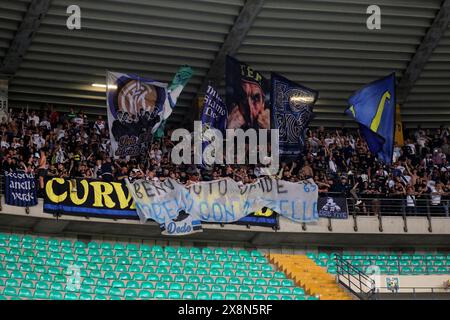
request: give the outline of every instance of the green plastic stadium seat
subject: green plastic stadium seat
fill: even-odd
[[[16,279],[12,278],[5,280],[5,286],[8,287],[20,287],[20,282]]]
[[[264,288],[260,286],[254,286],[252,290],[253,293],[264,293]]]
[[[197,268],[196,272],[194,272],[198,275],[208,275],[208,270],[204,268]]]
[[[185,283],[183,287],[183,290],[186,291],[195,291],[197,287],[195,284],[189,283]]]
[[[181,294],[179,292],[175,291],[170,291],[168,295],[168,298],[171,299],[177,299],[177,300],[181,299]]]
[[[179,274],[180,275],[176,275],[173,280],[173,281],[178,282],[187,282],[187,280],[186,276]]]
[[[96,286],[94,290],[94,293],[97,295],[104,295],[108,294],[109,288],[101,286]]]
[[[150,259],[146,259],[144,264],[147,266],[156,266],[157,264],[157,260],[152,258],[148,258]]]
[[[163,291],[154,291],[153,297],[156,299],[167,299],[167,296],[165,292]]]
[[[212,286],[211,284],[211,291],[216,292],[220,292],[224,291],[224,287],[221,285],[217,284],[213,284]]]
[[[49,297],[52,300],[62,300],[64,298],[63,293],[62,293],[58,291],[51,291]]]
[[[94,296],[90,294],[85,293],[82,293],[81,295],[80,293],[79,300],[89,301],[87,300],[94,300]]]
[[[156,287],[157,290],[168,290],[168,284],[164,282],[157,282],[155,287]]]
[[[426,272],[425,268],[421,267],[414,267],[413,270],[413,274],[422,274],[426,273]]]
[[[68,292],[66,293],[65,294],[64,299],[67,300],[79,300],[79,294],[72,292]]]
[[[152,252],[163,252],[163,248],[162,247],[158,245],[154,245],[153,247],[152,245]]]
[[[149,275],[148,273],[147,280],[148,281],[159,281],[159,276],[157,274],[151,273]]]
[[[64,290],[64,286],[60,283],[53,283],[52,282],[51,287],[50,289],[56,291],[62,291]],[[45,288],[44,290],[46,290]]]
[[[198,284],[197,289],[199,291],[210,291],[211,289],[210,285],[206,284]]]
[[[436,267],[432,267],[430,266],[426,268],[426,272],[429,274],[435,274],[437,273],[437,269]]]
[[[282,287],[279,289],[279,293],[285,295],[290,295],[292,292],[290,288],[291,287]]]
[[[123,294],[121,289],[116,287],[111,287],[109,291],[109,295],[112,296],[121,297]]]
[[[173,277],[171,275],[167,274],[162,274],[160,277],[160,281],[165,282],[171,282],[173,281]]]
[[[114,288],[124,288],[125,286],[124,282],[120,280],[116,280],[112,282],[111,287]]]
[[[218,292],[215,292],[211,294],[211,300],[224,300],[224,297],[222,293]]]
[[[128,270],[128,266],[126,265],[122,265],[118,264],[118,266],[117,264],[114,270],[116,272],[127,272]]]
[[[161,274],[167,274],[169,273],[168,268],[164,267],[157,267],[155,271],[156,273]]]
[[[388,274],[395,275],[400,273],[399,270],[399,268],[397,267],[390,267],[388,273]]]
[[[151,291],[145,290],[141,290],[139,293],[138,297],[141,299],[151,299],[153,297]]]
[[[21,288],[18,293],[19,297],[26,298],[32,298],[33,296],[32,291],[30,289],[26,288]]]
[[[281,281],[281,285],[286,287],[290,287],[294,286],[294,281],[290,279],[284,279]]]
[[[226,292],[233,292],[233,293],[238,291],[236,286],[230,284],[226,286],[225,289]]]
[[[180,259],[175,259],[171,261],[171,267],[183,267],[183,261]]]
[[[440,274],[448,274],[449,272],[446,267],[438,267],[437,269],[437,273]]]
[[[35,290],[33,296],[34,299],[49,299],[49,293],[48,295],[47,291],[43,290]]]
[[[206,292],[198,292],[196,298],[198,300],[209,300],[210,298],[209,294]]]
[[[401,274],[407,275],[412,274],[412,271],[410,267],[402,267],[401,270]]]
[[[124,297],[130,299],[136,299],[138,297],[138,293],[135,290],[131,289],[126,289],[124,293]]]
[[[297,295],[304,295],[305,293],[304,289],[299,287],[296,287],[292,288],[292,294]]]
[[[104,279],[98,279],[96,285],[99,286],[107,287],[111,286],[111,284],[110,280]]]
[[[229,283],[232,284],[237,285],[241,284],[241,279],[238,277],[230,277],[228,280]]]
[[[140,283],[136,281],[129,281],[126,283],[126,287],[128,288],[135,289],[139,289],[140,287]]]
[[[183,290],[183,288],[182,284],[175,282],[171,282],[169,286],[169,290],[179,291]]]
[[[9,241],[12,242],[20,242],[22,240],[22,236],[17,235],[15,234],[11,234],[9,237]]]
[[[81,293],[90,294],[94,293],[94,290],[92,286],[85,285],[81,285],[80,287],[80,291]]]
[[[316,259],[316,254],[312,252],[307,252],[306,254],[307,258],[312,259],[312,260]],[[344,259],[346,259],[345,257]]]
[[[209,274],[212,276],[221,276],[222,274],[222,270],[220,269],[210,269]]]
[[[131,280],[132,277],[131,276],[128,272],[123,272],[119,274],[118,279],[121,280]]]
[[[268,285],[271,286],[280,286],[281,283],[280,280],[276,279],[271,279],[268,281]]]
[[[215,282],[217,284],[226,284],[228,282],[226,278],[222,277],[217,277],[215,280],[211,277],[207,277],[207,282],[205,280],[205,276],[203,279],[204,284],[205,283],[214,283]]]
[[[195,299],[195,294],[193,292],[189,291],[184,291],[182,295],[182,299],[185,300],[191,300]]]
[[[246,293],[242,293],[244,294],[240,294],[239,297],[240,300],[252,300],[252,299],[251,295],[250,295]]]
[[[154,273],[154,268],[151,266],[144,266],[142,269],[142,273],[146,274],[147,273]]]
[[[90,285],[94,285],[96,284],[96,280],[93,278],[84,278],[83,283],[83,284]],[[97,285],[99,285],[98,283]]]

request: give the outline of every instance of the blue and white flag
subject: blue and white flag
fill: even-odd
[[[179,68],[167,90],[167,97],[164,103],[163,109],[158,113],[159,117],[159,122],[152,128],[152,133],[155,133],[160,127],[163,132],[164,130],[165,121],[168,119],[176,105],[178,99],[181,93],[186,85],[193,75],[193,69],[185,64]]]
[[[275,129],[279,129],[279,144],[280,156],[294,158],[298,157],[303,151],[305,143],[305,133],[313,116],[313,106],[318,97],[318,92],[291,81],[273,72],[271,78],[271,86],[272,114]]]
[[[208,86],[205,97],[201,120],[202,124],[203,137],[202,150],[205,150],[210,143],[206,130],[210,129],[214,129],[218,131],[223,134],[225,133],[227,120],[228,115],[226,106],[224,102],[217,92],[212,86]]]
[[[224,133],[226,128],[227,114],[227,110],[226,106],[224,102],[217,92],[212,86],[208,86],[205,97],[204,102],[203,110],[201,119],[203,126],[207,126],[209,128],[214,128]]]
[[[391,164],[393,156],[393,148],[395,129],[396,100],[395,91],[395,73],[369,84],[356,92],[349,98],[349,107],[345,113],[355,119],[360,125],[361,133],[365,139],[371,152],[377,155],[379,160],[387,164]]]
[[[11,173],[9,172],[5,172],[6,185],[5,196],[5,204],[22,207],[28,207],[37,205],[38,202],[36,190],[37,190],[36,183],[34,175],[16,171]]]

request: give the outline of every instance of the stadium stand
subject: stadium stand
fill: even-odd
[[[363,270],[370,266],[375,266],[379,267],[380,274],[384,274],[395,275],[399,274],[406,275],[445,274],[450,274],[450,254],[437,253],[413,254],[400,254],[393,252],[389,252],[373,254],[357,252],[347,252],[342,255],[342,258],[358,269]],[[326,267],[328,272],[334,274],[336,273],[336,260],[334,259],[336,253],[327,254],[322,252],[318,254],[311,253],[307,253],[307,257],[314,261],[319,267]]]
[[[156,246],[91,241],[87,243],[65,239],[48,238],[14,234],[0,234],[0,299],[45,299],[86,300],[153,299],[272,300],[314,300],[319,298],[308,294],[284,273],[279,271],[258,251],[235,250],[230,248],[212,248]]]

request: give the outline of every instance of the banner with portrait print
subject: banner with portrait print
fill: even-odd
[[[259,72],[254,70],[249,66],[241,62],[230,56],[226,57],[226,103],[228,112],[227,129],[241,129],[246,130],[251,128],[256,129],[271,129],[270,98],[269,81]]]

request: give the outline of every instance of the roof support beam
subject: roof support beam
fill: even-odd
[[[0,73],[12,76],[16,73],[21,63],[23,58],[31,43],[32,39],[45,15],[48,11],[51,1],[52,0],[32,0],[24,17],[8,50],[0,67]]]
[[[200,87],[196,96],[192,102],[192,111],[189,118],[191,124],[198,111],[197,108],[198,99],[202,92],[204,92],[209,83],[218,84],[222,76],[225,63],[226,55],[233,55],[237,52],[246,36],[254,21],[263,7],[264,0],[247,0],[241,10],[236,20],[227,36]]]
[[[444,0],[440,9],[420,45],[409,64],[399,83],[398,88],[397,99],[398,103],[403,104],[407,101],[408,96],[415,83],[419,78],[421,73],[444,34],[449,24],[450,18],[450,0]]]
[[[210,80],[218,83],[222,75],[226,56],[227,55],[233,55],[237,52],[246,36],[254,21],[263,7],[264,0],[247,0],[239,14],[233,26],[227,36],[212,65],[203,81],[200,91],[205,90]]]

